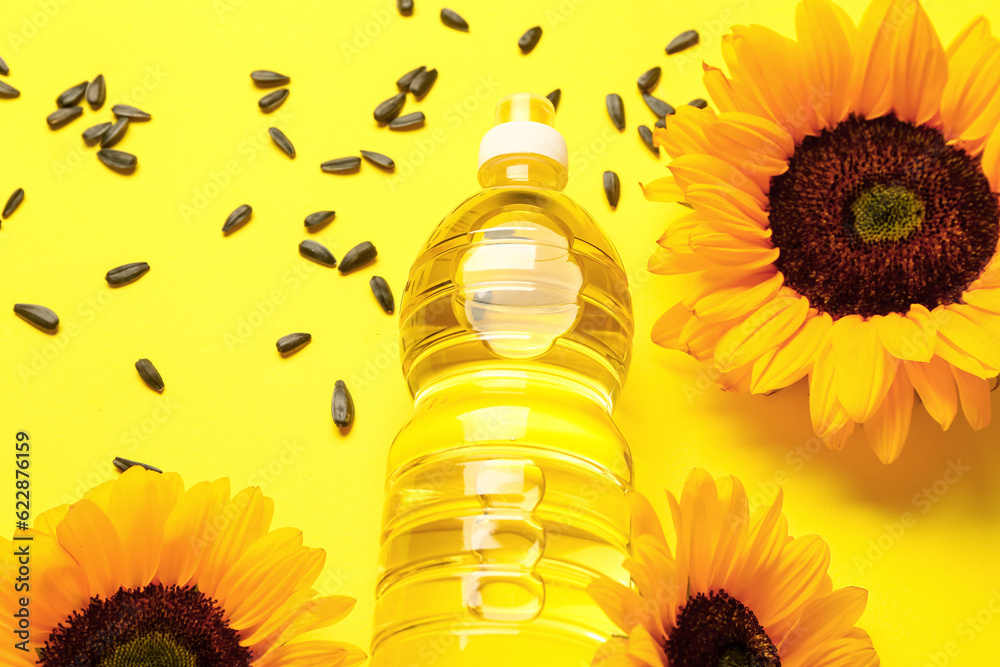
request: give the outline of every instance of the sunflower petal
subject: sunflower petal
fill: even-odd
[[[112,522],[94,503],[88,500],[81,500],[73,505],[57,529],[58,542],[80,564],[89,582],[90,594],[110,598],[121,586],[123,571],[122,545]]]
[[[321,641],[308,641],[289,644],[277,648],[255,663],[255,667],[346,667],[346,663],[347,653],[345,649],[331,642]]]
[[[273,515],[274,505],[273,501],[263,495],[258,487],[248,487],[236,495],[220,509],[218,514],[212,518],[212,523],[217,522],[223,526],[205,548],[194,578],[200,590],[213,597],[219,583],[226,572],[252,543],[267,533]]]
[[[769,566],[765,572],[758,572],[758,580],[751,597],[754,601],[754,612],[761,624],[766,627],[782,623],[786,619],[796,617],[804,605],[814,598],[826,579],[830,561],[829,546],[817,535],[807,535],[787,542],[782,548],[781,557]]]
[[[752,363],[764,353],[786,341],[804,323],[808,310],[808,301],[802,297],[782,296],[772,300],[758,309],[739,325],[730,329],[720,338],[716,347],[715,358],[720,370],[726,372]]]
[[[626,633],[630,633],[633,627],[644,623],[643,616],[649,616],[643,613],[644,606],[643,601],[637,592],[617,582],[603,576],[596,579],[588,585],[587,592],[615,625]]]
[[[878,330],[874,323],[862,320],[859,316],[851,315],[839,319],[834,323],[831,332],[831,339],[836,360],[835,382],[837,398],[849,417],[854,421],[863,423],[868,420],[882,402],[889,390],[897,369],[898,360],[887,353],[878,338]]]
[[[644,196],[648,201],[661,202],[677,202],[684,201],[684,192],[672,176],[666,176],[654,180],[645,185],[640,183]]]
[[[755,393],[766,393],[789,386],[809,373],[820,349],[826,344],[832,324],[832,317],[826,313],[811,313],[797,331],[790,335],[784,343],[758,358],[753,367],[750,392]]]
[[[887,352],[898,359],[922,362],[928,362],[933,355],[932,347],[928,335],[916,320],[894,312],[884,316],[876,315],[871,320],[877,329],[879,340]]]
[[[162,554],[156,580],[165,585],[187,585],[197,569],[202,555],[217,531],[214,522],[222,516],[222,510],[229,501],[230,485],[227,477],[213,482],[200,482],[189,489],[178,501],[165,522]]]
[[[782,286],[784,281],[784,276],[771,265],[760,270],[747,274],[732,272],[726,272],[719,276],[720,282],[714,282],[707,275],[703,277],[700,292],[690,304],[695,315],[708,320],[728,320],[748,314],[773,298]]]
[[[804,659],[813,654],[827,642],[837,639],[850,631],[863,612],[867,603],[867,591],[853,587],[839,589],[812,601],[804,608],[801,616],[778,647],[783,665],[788,664],[792,666],[805,665]]]
[[[975,430],[980,430],[989,425],[991,417],[990,390],[988,381],[956,368],[952,367],[952,371],[961,401],[963,412],[970,426]]]
[[[757,184],[728,162],[716,157],[700,154],[689,154],[677,158],[670,163],[668,167],[678,185],[685,191],[695,184],[717,185],[727,187],[733,187],[750,194],[760,206],[767,206],[767,197]]]
[[[988,20],[982,15],[971,21],[956,37],[948,47],[948,81],[943,91],[941,103],[941,118],[945,135],[950,140],[961,139],[964,146],[972,154],[978,153],[990,131],[1000,120],[1000,41],[992,36]]]
[[[948,79],[948,64],[944,49],[930,20],[920,3],[916,0],[905,0],[896,5],[904,11],[904,17],[901,24],[897,26],[893,47],[894,57],[892,67],[893,105],[897,118],[920,125],[927,122],[937,113],[945,85]]]
[[[235,604],[225,604],[231,626],[237,629],[254,626],[264,621],[293,594],[298,590],[310,588],[322,571],[326,555],[322,549],[283,549],[277,554],[268,554],[267,561],[271,566],[247,571],[233,588],[242,594],[232,600]]]
[[[946,307],[947,317],[943,317],[940,325],[939,339],[944,338],[956,349],[962,351],[959,359],[947,356],[942,346],[938,346],[937,352],[955,366],[984,378],[992,377],[1000,371],[1000,337],[994,332],[1000,332],[1000,315],[988,313],[964,304],[952,304]],[[975,364],[965,363],[966,359],[976,362]]]
[[[834,126],[846,117],[850,108],[848,93],[853,61],[853,51],[858,32],[853,22],[841,8],[828,0],[805,0],[796,7],[796,35],[802,47],[805,69],[814,95],[818,95],[815,131]]]
[[[666,541],[659,518],[649,500],[642,494],[636,491],[630,491],[627,495],[630,510],[631,532],[634,537],[646,535],[666,545]]]
[[[809,374],[809,401],[810,411],[814,432],[822,439],[842,429],[850,420],[844,408],[838,400],[835,385],[835,378],[836,358],[833,352],[831,342],[827,342],[817,355],[812,369]]]
[[[914,398],[914,389],[906,372],[898,372],[891,388],[882,404],[865,424],[865,431],[871,447],[882,463],[887,465],[895,461],[901,452],[910,428]]]
[[[864,117],[870,119],[886,115],[892,109],[892,74],[894,24],[890,16],[899,14],[897,0],[873,0],[866,9],[861,19],[852,68],[849,97],[855,112]]]
[[[993,192],[1000,192],[1000,124],[992,132],[985,146],[982,156],[982,169],[990,184]]]
[[[652,339],[654,343],[672,349],[681,349],[680,335],[684,328],[693,317],[691,311],[682,303],[677,303],[660,316],[654,325],[652,331]]]
[[[904,361],[907,374],[925,408],[932,418],[941,425],[943,430],[948,430],[957,412],[958,406],[958,399],[955,383],[950,364],[936,356],[926,363]]]

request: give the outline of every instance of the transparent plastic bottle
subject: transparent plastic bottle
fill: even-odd
[[[479,182],[484,189],[464,202],[439,224],[412,267],[400,309],[402,364],[416,410],[390,448],[377,591],[372,667],[585,667],[614,628],[584,590],[597,573],[628,583],[622,562],[628,548],[630,526],[626,494],[632,483],[630,452],[610,415],[630,363],[633,322],[627,279],[615,248],[587,212],[561,193],[567,181],[566,143],[553,127],[554,109],[545,97],[523,93],[504,98],[497,107],[497,125],[485,135],[480,150]]]

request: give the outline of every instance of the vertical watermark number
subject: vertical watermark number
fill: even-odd
[[[17,564],[17,575],[14,579],[14,591],[18,594],[16,610],[14,614],[16,621],[14,635],[19,640],[14,643],[16,649],[29,652],[28,643],[30,635],[30,548],[32,537],[15,533],[13,540],[14,557]],[[17,431],[15,438],[15,472],[14,476],[15,494],[15,526],[18,531],[25,531],[29,528],[30,510],[30,437],[25,431]]]

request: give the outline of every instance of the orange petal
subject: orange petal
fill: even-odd
[[[826,437],[842,429],[850,420],[845,410],[838,400],[834,381],[835,377],[836,357],[832,349],[832,343],[828,341],[816,356],[812,369],[809,374],[809,401],[810,411],[814,432],[821,437]]]
[[[865,431],[871,447],[882,463],[887,465],[895,461],[901,452],[910,428],[913,405],[913,387],[906,372],[898,372],[891,388],[882,404],[865,424]]]
[[[938,354],[957,367],[984,378],[995,376],[1000,370],[1000,337],[994,332],[1000,332],[1000,315],[988,313],[965,304],[952,304],[946,307],[947,317],[943,317],[940,325],[939,340],[944,337],[959,353],[957,360],[954,354],[949,358],[942,348],[937,350]],[[967,363],[965,359],[976,363]]]
[[[719,282],[709,283],[709,276],[703,276],[701,288],[690,304],[695,315],[702,318],[712,320],[727,320],[748,314],[773,298],[784,283],[784,276],[771,265],[760,270],[747,274],[728,272],[719,277]]]
[[[629,635],[628,650],[629,656],[639,660],[642,663],[650,665],[667,665],[667,660],[661,644],[656,641],[643,626],[636,626]]]
[[[587,592],[615,625],[626,633],[630,633],[634,626],[652,622],[652,618],[644,612],[644,602],[637,592],[617,582],[602,576],[596,579],[588,585]]]
[[[338,622],[347,616],[356,605],[356,599],[345,596],[327,596],[319,598],[311,598],[298,602],[294,611],[286,615],[279,612],[274,616],[281,616],[280,627],[266,635],[255,633],[240,642],[246,646],[254,646],[255,653],[266,654],[267,650],[281,645],[307,632],[327,627]]]
[[[865,10],[860,23],[852,67],[850,90],[850,97],[855,113],[870,119],[886,115],[892,109],[892,78],[894,21],[902,10],[895,0],[873,0]]]
[[[796,6],[796,35],[801,45],[805,68],[812,92],[816,97],[816,130],[834,126],[846,117],[850,109],[848,94],[853,60],[853,51],[858,31],[854,24],[842,8],[828,0],[805,0]]]
[[[735,224],[748,223],[764,229],[769,226],[768,214],[757,200],[747,193],[734,187],[711,184],[693,184],[686,192],[687,200],[702,219],[719,220]]]
[[[692,318],[692,312],[682,303],[677,303],[660,316],[654,325],[652,331],[652,339],[656,344],[673,349],[681,349],[680,336],[681,332]]]
[[[654,509],[648,499],[642,494],[636,491],[631,491],[626,495],[629,503],[632,533],[635,537],[646,535],[666,545],[666,540],[659,520]]]
[[[750,87],[742,81],[735,81],[725,76],[720,69],[703,63],[703,83],[715,107],[721,112],[729,112],[734,111],[745,112],[764,117],[770,116],[769,112],[755,96]]]
[[[958,399],[955,382],[951,372],[951,365],[939,357],[935,356],[929,363],[911,362],[904,362],[907,374],[920,399],[930,416],[941,425],[943,430],[948,430],[956,414],[958,407]]]
[[[950,140],[961,139],[967,150],[974,154],[978,152],[992,128],[996,127],[1000,117],[1000,40],[992,37],[988,20],[982,15],[971,21],[950,44],[947,51],[948,63],[948,81],[943,91],[941,103],[941,118],[945,135]]]
[[[720,370],[726,372],[754,362],[764,353],[773,348],[784,343],[804,323],[808,310],[808,301],[802,297],[780,296],[761,307],[737,326],[733,327],[720,338],[716,346],[715,358]]]
[[[887,352],[898,359],[922,362],[928,362],[933,355],[930,338],[918,322],[913,319],[897,313],[890,313],[884,316],[877,315],[871,318],[871,322],[875,325],[881,343]]]
[[[59,525],[57,531],[58,541],[69,554],[80,564],[89,582],[90,594],[109,598],[121,588],[123,569],[122,545],[112,522],[91,500],[81,500],[73,505],[65,518]]]
[[[667,167],[673,175],[678,185],[685,190],[696,184],[717,185],[739,189],[751,195],[760,206],[766,206],[768,199],[758,185],[729,163],[719,158],[701,154],[691,154],[682,156],[672,161]]]
[[[944,49],[926,12],[917,0],[902,0],[897,6],[903,13],[902,23],[897,27],[893,47],[894,56],[892,68],[893,100],[894,111],[899,119],[920,125],[926,123],[937,113],[945,85],[948,79],[948,64]]]
[[[648,184],[644,185],[640,183],[644,196],[648,201],[663,202],[677,202],[684,201],[684,192],[672,176],[666,176],[653,180]]]
[[[83,569],[57,541],[55,537],[29,530],[17,536],[33,536],[30,547],[32,621],[30,630],[32,644],[43,645],[52,628],[62,622],[74,611],[88,606],[90,594],[86,574]]]
[[[223,517],[222,510],[229,500],[230,492],[229,480],[224,478],[213,482],[200,482],[189,489],[179,500],[169,515],[164,525],[164,540],[160,563],[157,573],[157,581],[167,586],[188,584],[196,571],[201,557],[220,529],[216,523]]]
[[[878,338],[878,330],[874,323],[862,319],[855,314],[835,320],[831,332],[831,338],[836,365],[835,382],[837,398],[849,417],[854,421],[863,423],[868,420],[882,402],[889,390],[896,372],[898,360],[887,353]]]
[[[270,554],[261,562],[268,566],[247,570],[234,586],[234,594],[229,597],[238,603],[226,606],[230,624],[237,629],[255,626],[268,618],[297,590],[310,588],[321,573],[325,560],[324,550],[303,548],[292,551],[286,549],[276,554]]]
[[[700,258],[691,250],[682,253],[660,247],[657,247],[647,263],[647,267],[651,273],[662,275],[674,275],[695,272],[705,268],[706,262]]]
[[[829,547],[818,535],[809,535],[786,542],[782,549],[781,557],[769,565],[764,572],[759,572],[759,583],[753,595],[751,604],[759,622],[764,626],[780,624],[786,619],[796,617],[804,605],[818,593],[826,580],[830,559]]]
[[[57,535],[58,524],[67,516],[70,507],[67,503],[44,511],[37,516],[33,523],[33,528],[37,531],[44,533],[53,537]]]
[[[804,659],[825,643],[843,636],[848,633],[861,616],[867,604],[867,591],[859,588],[850,587],[836,590],[812,601],[807,605],[798,621],[778,646],[783,665],[805,665]]]
[[[778,248],[759,245],[748,245],[727,234],[706,234],[702,233],[691,237],[692,246],[699,257],[720,267],[729,267],[734,270],[742,269],[748,271],[771,265],[778,259],[780,252]]]
[[[350,664],[357,664],[346,662],[347,652],[343,647],[332,642],[318,640],[293,643],[279,647],[260,660],[255,662],[255,667],[345,667]]]
[[[302,532],[294,528],[287,527],[272,531],[250,545],[240,556],[234,565],[227,570],[216,589],[214,596],[224,609],[235,609],[253,592],[252,587],[243,583],[250,581],[256,582],[267,577],[268,568],[276,561],[306,550],[302,548],[303,539]]]
[[[983,151],[982,158],[982,169],[990,184],[993,192],[1000,192],[1000,124],[991,133]]]
[[[835,430],[824,438],[824,442],[831,451],[839,451],[853,433],[856,426],[856,422],[849,420]]]
[[[794,154],[795,142],[791,134],[781,125],[758,115],[741,112],[729,112],[720,115],[714,129],[743,148],[745,154],[740,158],[749,158],[756,162],[770,165],[772,161],[783,164]],[[759,152],[759,156],[749,154]],[[737,162],[738,167],[742,159]]]
[[[800,328],[788,338],[786,342],[763,355],[754,364],[750,389],[752,393],[767,393],[790,385],[802,378],[810,371],[819,350],[826,344],[832,324],[831,316],[826,313],[811,313]]]
[[[991,416],[990,391],[988,381],[953,367],[951,369],[955,379],[962,405],[963,412],[970,426],[975,430],[980,430],[989,425]]]

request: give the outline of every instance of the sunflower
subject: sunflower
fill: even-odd
[[[770,507],[762,506],[750,514],[746,491],[734,476],[714,481],[705,470],[695,469],[688,476],[680,500],[667,493],[676,535],[676,558],[671,552],[652,507],[640,494],[630,494],[633,517],[633,556],[624,563],[635,585],[635,590],[606,578],[597,579],[588,592],[628,637],[615,637],[602,647],[592,665],[604,667],[876,667],[880,661],[868,635],[855,625],[867,603],[867,592],[856,587],[833,590],[828,572],[829,549],[819,536],[788,537],[780,492]]]
[[[685,202],[692,210],[670,224],[648,266],[660,274],[695,274],[696,287],[654,324],[653,341],[711,363],[716,382],[726,390],[768,394],[808,376],[813,428],[834,450],[862,423],[875,453],[885,464],[897,459],[907,436],[916,392],[931,416],[947,430],[960,404],[972,428],[984,428],[990,420],[989,379],[1000,373],[1000,204],[1000,44],[983,16],[972,20],[945,49],[917,0],[874,0],[857,27],[840,7],[825,0],[803,0],[795,10],[797,42],[760,25],[736,26],[721,41],[728,74],[705,64],[704,82],[717,110],[681,107],[654,136],[671,157],[670,174],[643,187],[649,200]]]
[[[364,653],[350,644],[299,638],[304,633],[331,625],[347,615],[356,601],[346,596],[320,596],[311,588],[324,567],[325,552],[303,546],[301,532],[290,527],[269,531],[274,505],[258,488],[248,488],[231,498],[228,479],[199,483],[185,491],[182,479],[174,473],[159,474],[135,465],[119,477],[89,490],[81,501],[46,511],[37,517],[33,528],[16,534],[13,542],[0,537],[0,628],[9,639],[0,644],[0,663],[11,667],[38,664],[51,667],[71,665],[193,667],[207,665],[270,667],[349,666],[364,660]],[[29,574],[18,568],[22,550],[28,549]],[[22,624],[16,615],[26,606],[29,620]]]

